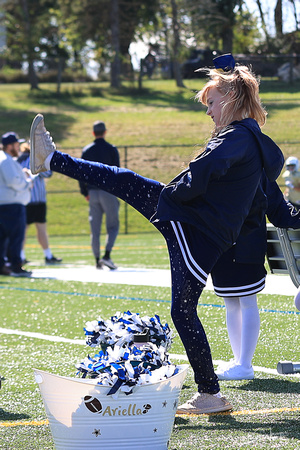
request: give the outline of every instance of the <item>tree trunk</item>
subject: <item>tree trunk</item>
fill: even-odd
[[[295,0],[290,0],[291,4],[292,3],[294,15],[295,21],[295,28],[296,26],[295,30],[298,31],[299,27],[298,26],[299,22],[298,21],[298,17],[296,5]]]
[[[26,31],[27,39],[26,45],[27,47],[27,52],[28,72],[28,76],[32,91],[34,89],[38,89],[38,80],[35,69],[34,64],[34,51],[32,43],[31,30],[31,26],[29,14],[28,4],[27,0],[22,0],[22,7],[24,14],[24,27]]]
[[[226,27],[228,28],[224,29],[222,39],[222,51],[225,53],[232,53],[233,43],[233,32],[232,27]]]
[[[34,62],[31,56],[28,56],[28,75],[29,81],[31,88],[31,90],[40,88],[38,86],[38,80],[34,66]]]
[[[283,28],[282,9],[282,0],[277,0],[276,6],[274,12],[275,27],[276,33],[276,37],[280,38],[281,37],[282,37],[283,32]]]
[[[120,59],[120,39],[119,16],[119,7],[118,0],[111,0],[111,40],[113,52],[114,56],[111,65],[111,87],[118,88],[120,87],[121,62]]]
[[[261,4],[260,0],[256,0],[256,3],[258,7],[260,15],[261,22],[262,24],[262,28],[265,34],[266,40],[269,47],[269,45],[270,40],[269,35],[264,18],[264,13],[263,13]]]
[[[178,60],[179,51],[180,47],[180,40],[179,25],[177,15],[177,7],[176,0],[171,0],[172,14],[172,25],[174,38],[173,45],[173,66],[174,76],[176,81],[177,87],[185,87],[183,82],[181,73],[180,68],[180,64]]]
[[[57,77],[57,94],[60,94],[62,78],[63,68],[64,64],[64,60],[63,57],[59,56],[58,62]]]

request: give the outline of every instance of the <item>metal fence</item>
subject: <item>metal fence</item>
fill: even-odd
[[[148,146],[118,146],[120,157],[120,165],[140,174],[145,177],[158,180],[165,183],[169,181],[182,169],[188,164],[198,151],[190,145],[170,145],[154,146],[150,145]],[[86,205],[81,202],[75,201],[76,195],[80,196],[78,182],[56,174],[54,178],[50,178],[47,186],[49,210],[49,220],[51,223],[51,229],[55,234],[55,222],[57,219],[51,209],[51,204],[56,203],[64,204],[65,203],[56,196],[64,196],[63,199],[68,198],[69,206],[69,210],[65,210],[64,218],[60,215],[61,224],[66,223],[71,221],[74,229],[80,229],[82,233],[88,233],[89,230],[86,210],[83,215],[81,210],[76,209]],[[126,234],[143,232],[152,230],[153,226],[137,217],[137,212],[131,207],[121,200],[120,215],[120,232]],[[61,148],[61,151],[65,152],[73,156],[81,157],[82,148]],[[69,212],[73,208],[73,215]],[[82,206],[77,207],[77,203]],[[53,200],[51,203],[51,194]]]
[[[118,146],[121,167],[126,167],[146,177],[158,180],[162,182],[167,183],[188,165],[189,161],[199,153],[199,146],[193,147],[190,145],[170,145],[154,146],[151,145],[147,146]],[[148,222],[142,223],[137,217],[138,213],[124,202],[121,202],[120,215],[120,232],[127,234],[143,232],[152,230],[153,228]],[[56,177],[53,181],[49,180],[48,190],[48,194],[64,195],[70,199],[70,194],[80,195],[79,190],[78,183],[73,180],[67,180],[63,175],[61,183]],[[87,217],[87,213],[76,210],[78,202],[74,202],[74,210],[73,217],[68,217],[68,221],[74,223],[74,229],[79,228],[85,233],[89,232]],[[300,141],[295,142],[277,142],[282,149],[285,155],[288,155],[291,147],[295,150],[294,155],[300,155]],[[82,149],[76,148],[66,148],[60,150],[80,158]],[[283,188],[283,181],[279,178],[279,186]]]

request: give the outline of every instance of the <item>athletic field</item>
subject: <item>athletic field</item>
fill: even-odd
[[[90,249],[88,236],[51,237],[51,245],[54,255],[64,258],[61,267],[44,266],[42,252],[33,236],[28,239],[26,250],[27,259],[31,261],[27,268],[33,270],[33,277],[29,279],[0,278],[0,307],[1,321],[0,338],[2,387],[0,393],[0,450],[37,450],[55,449],[38,387],[33,374],[34,368],[61,375],[75,376],[76,372],[74,365],[90,353],[93,357],[97,350],[85,346],[83,329],[85,322],[100,317],[109,318],[117,311],[129,311],[151,316],[157,314],[174,329],[170,317],[170,282],[167,250],[160,235],[154,232],[135,235],[119,235],[112,257],[119,268],[116,272],[95,270]],[[235,407],[232,412],[189,417],[185,416],[176,417],[168,450],[187,449],[300,449],[300,374],[282,376],[275,371],[279,360],[300,361],[299,315],[293,303],[293,295],[296,290],[288,276],[268,276],[267,288],[259,297],[261,321],[261,333],[254,359],[255,379],[251,381],[221,381],[221,391]],[[199,314],[208,335],[214,361],[228,360],[232,357],[226,331],[224,304],[208,286],[201,298],[199,305]],[[186,357],[179,339],[176,335],[171,350],[171,360],[176,363],[186,363]],[[181,402],[189,398],[195,391],[191,369],[184,383],[181,395]]]

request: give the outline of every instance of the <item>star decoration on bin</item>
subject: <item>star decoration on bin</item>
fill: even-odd
[[[177,408],[178,402],[176,399],[173,404],[173,409],[176,409]]]
[[[167,401],[164,401],[162,404],[163,407],[166,407],[167,405]]]
[[[154,428],[153,432],[156,433],[157,433],[158,429],[157,431],[157,428]]]
[[[101,435],[100,429],[95,429],[92,434],[94,434],[97,438],[100,434]]]

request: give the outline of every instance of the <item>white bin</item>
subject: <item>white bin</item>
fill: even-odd
[[[35,369],[35,377],[40,389],[54,441],[57,450],[88,450],[104,449],[117,450],[166,450],[168,445],[178,404],[179,394],[188,369],[188,365],[179,365],[178,373],[167,379],[151,384],[136,386],[130,395],[120,392],[117,399],[107,395],[110,387],[97,385],[95,380],[59,376]]]

